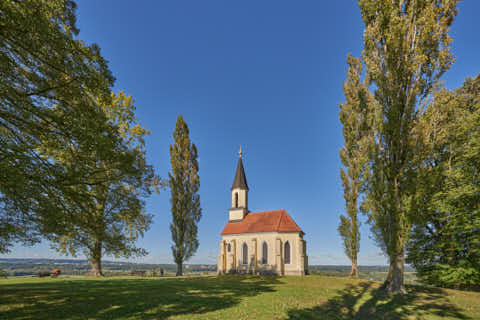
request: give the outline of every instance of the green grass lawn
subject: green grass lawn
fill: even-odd
[[[0,279],[0,319],[269,319],[480,319],[480,293],[409,286],[407,295],[397,295],[390,298],[378,290],[379,282],[317,276],[287,277],[219,276],[215,277],[181,278],[149,278],[121,277],[97,279],[93,278],[44,278]]]

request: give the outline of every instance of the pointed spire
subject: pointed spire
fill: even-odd
[[[240,188],[240,189],[249,190],[247,183],[243,165],[242,160],[242,150],[240,146],[239,157],[239,159],[236,172],[234,179],[234,181],[231,189]]]

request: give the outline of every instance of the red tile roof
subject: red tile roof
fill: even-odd
[[[243,220],[239,221],[228,222],[222,232],[221,235],[247,233],[270,232],[303,232],[290,216],[285,210],[275,210],[273,211],[268,211],[253,213],[248,213],[246,217]]]

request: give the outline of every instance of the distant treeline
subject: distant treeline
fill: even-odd
[[[61,269],[63,275],[86,275],[90,270],[90,266],[87,260],[61,259],[0,259],[0,268],[8,273],[9,276],[21,276],[36,275],[40,272],[50,271],[56,268]],[[159,275],[162,268],[165,275],[171,275],[176,273],[176,264],[148,264],[125,262],[103,261],[102,263],[106,275],[128,275],[132,271],[146,271],[146,275]],[[216,265],[184,265],[185,273],[190,274],[199,274],[207,272],[216,272]]]
[[[343,265],[312,265],[308,267],[310,271],[333,271],[350,272],[351,268],[351,266]],[[359,266],[359,271],[362,272],[388,272],[388,266]],[[405,266],[405,271],[408,272],[415,272],[415,270],[410,266]]]
[[[351,266],[335,265],[325,265],[321,266],[309,266],[310,274],[314,274],[318,275],[334,277],[349,277],[351,272]],[[358,277],[362,279],[368,280],[379,281],[385,281],[387,276],[389,267],[387,266],[358,266]],[[404,279],[405,283],[409,284],[413,284],[417,283],[417,276],[415,270],[410,266],[405,266],[405,270]]]
[[[21,276],[36,275],[40,272],[50,271],[56,268],[61,269],[63,275],[85,275],[91,270],[87,260],[63,259],[22,259],[18,258],[6,259],[4,258],[0,260],[0,268],[7,272],[9,276]],[[176,273],[176,264],[155,264],[124,262],[103,261],[104,270],[107,275],[127,275],[132,271],[146,271],[146,275],[159,275],[162,268],[165,275],[172,275]],[[326,276],[348,276],[350,271],[350,266],[340,265],[311,265],[309,268],[311,274],[318,274]],[[377,280],[381,280],[388,271],[388,266],[359,266],[359,271],[362,278]],[[183,266],[186,274],[194,274],[213,273],[217,271],[217,265],[201,264],[191,264]],[[413,268],[406,266],[406,272],[414,272]]]

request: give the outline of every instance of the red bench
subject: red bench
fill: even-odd
[[[61,274],[61,270],[59,269],[54,269],[52,272],[51,276],[56,278],[57,277]]]

